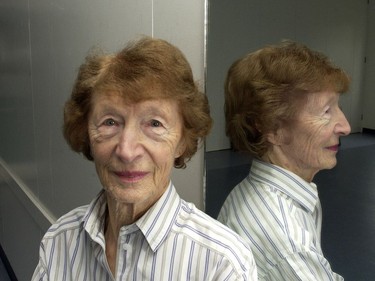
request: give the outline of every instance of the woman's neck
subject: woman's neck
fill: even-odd
[[[307,182],[311,182],[318,171],[319,170],[310,169],[301,165],[297,165],[299,164],[292,161],[291,162],[287,155],[283,154],[281,150],[278,146],[274,146],[272,150],[263,155],[261,159],[265,162],[267,162],[275,165],[285,169],[297,175],[303,179]]]

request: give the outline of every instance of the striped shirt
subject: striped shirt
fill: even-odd
[[[157,281],[174,280],[182,281],[187,280],[257,280],[255,261],[249,248],[244,240],[234,232],[198,209],[191,203],[186,202],[180,198],[172,183],[163,195],[138,221],[133,224],[121,227],[117,252],[116,276],[113,276],[108,265],[105,252],[106,247],[103,229],[106,206],[105,193],[101,192],[96,199],[92,201],[90,205],[77,208],[60,218],[47,232],[41,241],[39,262],[33,276],[32,280],[84,280],[92,281],[115,280],[153,280]]]
[[[219,214],[218,220],[222,222],[234,230],[249,242],[258,268],[258,274],[259,280],[285,280],[289,281],[300,280],[306,281],[313,280],[344,280],[341,276],[333,272],[328,262],[323,255],[320,242],[321,224],[322,219],[321,208],[316,185],[312,183],[308,183],[296,175],[280,167],[257,160],[253,160],[249,175],[234,188],[226,200]]]

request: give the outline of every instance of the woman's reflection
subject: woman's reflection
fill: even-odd
[[[304,45],[289,41],[285,41],[278,45],[267,46],[236,61],[229,69],[225,86],[225,105],[226,131],[234,148],[241,151],[249,152],[254,159],[248,176],[232,190],[221,209],[218,219],[233,229],[250,242],[257,263],[260,280],[343,280],[341,276],[333,272],[321,249],[320,240],[322,213],[316,185],[312,181],[318,171],[333,168],[336,164],[336,154],[339,148],[339,137],[350,134],[350,126],[338,104],[340,95],[348,90],[349,79],[346,73],[332,64],[324,54],[310,50]]]

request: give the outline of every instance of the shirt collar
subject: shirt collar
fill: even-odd
[[[291,172],[278,166],[255,159],[254,159],[252,163],[249,178],[262,182],[276,189],[287,196],[291,198],[308,210],[308,211],[313,212],[318,202],[318,194],[317,187],[313,182],[309,183],[302,179],[302,178]]]
[[[179,211],[181,207],[181,200],[175,188],[171,182],[170,182],[169,186],[160,199],[139,219],[136,223],[140,230],[141,230],[153,251],[156,251],[166,238],[175,222]]]
[[[142,232],[153,251],[156,251],[166,238],[170,231],[176,219],[179,210],[181,206],[181,200],[173,184],[170,181],[168,188],[156,203],[139,219],[131,226],[126,226],[127,229],[134,229],[134,227],[138,227]],[[100,244],[105,249],[104,226],[104,222],[107,205],[104,191],[101,191],[88,207],[83,220],[83,227],[94,241]]]
[[[107,206],[105,192],[103,189],[99,193],[89,205],[83,218],[83,227],[93,240],[99,244],[105,249],[104,226],[105,218]]]

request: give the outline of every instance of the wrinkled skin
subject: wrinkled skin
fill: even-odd
[[[281,128],[275,133],[269,135],[268,139],[273,145],[272,149],[264,156],[264,160],[275,164],[295,173],[307,181],[310,182],[318,171],[325,169],[331,169],[337,164],[336,156],[339,146],[339,137],[350,134],[350,126],[339,106],[339,94],[332,91],[324,91],[310,94],[307,102],[296,119],[292,126],[288,126]]]
[[[161,196],[168,186],[175,158],[182,154],[184,147],[181,137],[182,131],[182,122],[177,103],[169,100],[149,100],[134,104],[126,104],[120,96],[115,94],[95,94],[92,101],[92,109],[89,118],[89,135],[92,154],[100,180],[109,197],[119,204],[116,209],[121,208],[122,220],[127,224],[133,222],[148,210]]]

